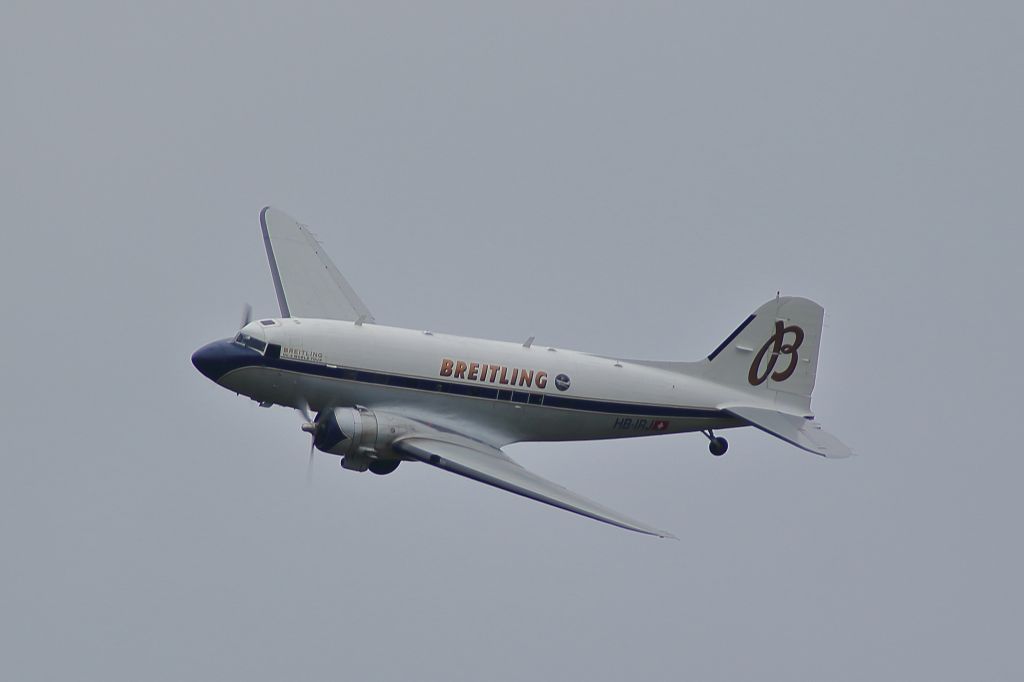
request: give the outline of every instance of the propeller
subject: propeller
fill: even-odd
[[[243,307],[241,323],[239,329],[243,328],[248,325],[251,321],[252,317],[252,307],[249,303],[245,303]]]
[[[303,432],[309,433],[311,437],[309,454],[306,475],[307,485],[311,485],[313,461],[317,432],[320,426],[310,415],[309,408],[304,398],[300,398],[300,404],[295,408],[304,419],[304,423],[300,427]]]

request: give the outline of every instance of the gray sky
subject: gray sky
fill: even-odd
[[[385,4],[68,4],[4,3],[0,12],[0,195],[3,199],[0,510],[0,677],[7,679],[367,679],[508,680],[1019,679],[1022,599],[1020,397],[1024,16],[1020,3],[645,3]],[[861,453],[855,460],[822,461],[753,430],[731,432],[729,455],[713,459],[699,434],[617,442],[515,445],[509,452],[538,473],[680,536],[676,543],[625,532],[423,467],[406,464],[388,478],[353,474],[322,454],[311,489],[305,486],[306,437],[286,409],[264,410],[211,384],[188,364],[194,347],[234,333],[244,301],[267,316],[277,309],[258,229],[258,210],[269,202],[311,225],[381,323],[562,346],[628,357],[696,360],[777,291],[814,298],[828,310],[814,407],[825,426]]]

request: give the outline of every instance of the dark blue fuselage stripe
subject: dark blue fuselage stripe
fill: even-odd
[[[261,365],[277,369],[367,384],[413,389],[438,393],[473,397],[600,413],[666,417],[694,418],[727,417],[722,411],[711,408],[692,408],[607,401],[496,388],[486,385],[477,385],[340,367],[331,367],[277,358],[264,357]]]

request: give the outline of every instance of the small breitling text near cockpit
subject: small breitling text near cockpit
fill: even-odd
[[[267,346],[266,342],[262,341],[240,331],[233,340],[234,343],[243,347],[249,348],[261,354],[265,352]]]

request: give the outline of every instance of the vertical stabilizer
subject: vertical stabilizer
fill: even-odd
[[[764,304],[751,315],[717,348],[708,356],[703,374],[710,380],[796,408],[808,411],[815,380],[824,309],[809,299],[793,297],[779,297]]]

